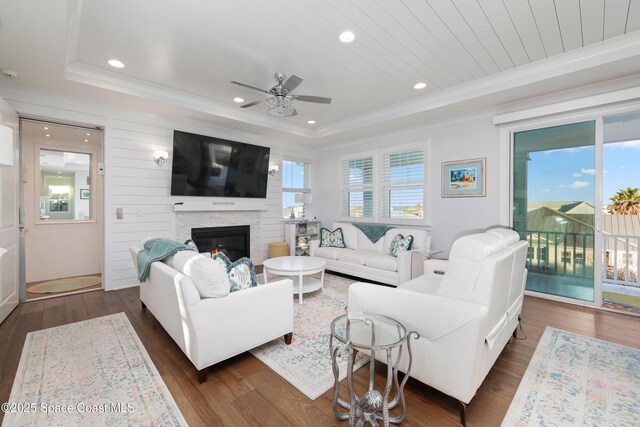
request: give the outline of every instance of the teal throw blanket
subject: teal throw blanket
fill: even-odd
[[[372,243],[376,243],[381,237],[383,237],[388,230],[395,228],[396,227],[392,226],[376,224],[353,223],[353,225],[361,230],[365,235]]]
[[[144,243],[144,248],[138,252],[137,256],[138,274],[138,278],[140,282],[145,282],[149,274],[151,263],[163,260],[173,255],[179,251],[188,250],[197,251],[197,247],[191,242],[188,244],[183,244],[173,240],[164,238],[153,238],[155,239],[150,239]]]

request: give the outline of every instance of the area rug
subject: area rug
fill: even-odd
[[[640,426],[640,350],[552,328],[547,327],[537,347],[501,426]]]
[[[2,426],[76,426],[91,425],[110,426],[141,425],[152,426],[187,426],[186,422],[124,312],[112,315],[29,333],[26,339],[9,400],[15,407],[8,406]]]
[[[324,290],[306,294],[303,298],[304,305],[298,304],[297,293],[294,299],[294,331],[292,344],[286,345],[281,338],[254,349],[251,353],[307,396],[313,400],[332,388],[334,381],[329,348],[330,328],[331,322],[337,317],[345,313],[348,297],[348,287],[354,280],[325,273],[324,282]],[[347,358],[345,351],[339,360],[340,380],[346,377]],[[368,357],[360,354],[354,366],[354,371],[368,362]]]
[[[40,283],[27,287],[27,291],[30,293],[44,294],[51,293],[66,292],[76,290],[93,286],[101,283],[102,279],[100,276],[80,276],[78,277],[72,277],[53,280]]]

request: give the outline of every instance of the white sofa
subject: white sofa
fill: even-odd
[[[352,284],[349,289],[349,314],[372,313],[386,315],[400,322],[410,331],[415,331],[421,336],[412,342],[413,363],[410,376],[459,400],[462,420],[464,425],[466,408],[518,325],[522,308],[526,274],[527,241],[520,241],[517,232],[504,229],[494,229],[483,233],[463,237],[455,241],[452,247],[449,260],[427,260],[424,264],[425,274],[395,288],[359,283]],[[405,352],[399,368],[406,373],[408,358]]]
[[[375,243],[371,242],[362,231],[349,222],[334,222],[331,230],[342,228],[344,240],[346,248],[320,247],[320,240],[314,240],[310,241],[310,255],[324,258],[327,262],[326,269],[358,277],[396,286],[422,274],[423,263],[430,250],[431,238],[427,230],[400,226],[388,230],[385,235]],[[398,234],[413,236],[412,250],[401,254],[395,257],[390,254],[390,247],[392,239]]]
[[[198,379],[200,383],[206,381],[207,373],[210,366],[282,336],[287,344],[291,343],[293,328],[293,315],[292,280],[286,279],[272,282],[268,284],[233,292],[224,297],[214,298],[202,298],[191,278],[162,262],[153,262],[147,281],[140,284],[140,298],[143,309],[148,309],[182,350],[198,371]],[[137,255],[141,248],[132,247],[130,251],[137,269]]]

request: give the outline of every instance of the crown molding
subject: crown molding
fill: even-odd
[[[433,92],[424,97],[399,103],[335,123],[318,129],[317,138],[325,137],[387,121],[444,107],[486,96],[515,89],[558,77],[567,76],[573,73],[584,71],[618,61],[640,57],[640,32],[634,33],[592,45],[560,55],[505,71],[449,88]]]
[[[312,139],[315,135],[315,130],[300,125],[287,123],[277,119],[272,119],[266,115],[250,111],[241,111],[236,108],[232,108],[224,104],[210,99],[130,77],[123,76],[91,66],[75,62],[66,66],[65,73],[65,79],[101,88],[170,104],[178,107],[185,108],[256,126],[264,127]]]

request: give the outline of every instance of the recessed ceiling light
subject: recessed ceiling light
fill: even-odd
[[[88,139],[84,139],[84,142],[89,142],[89,140]]]
[[[109,65],[115,68],[119,68],[120,69],[125,68],[125,64],[120,61],[116,59],[111,59],[106,62],[109,64]]]
[[[45,126],[43,129],[45,130],[49,130],[49,128]]]
[[[244,102],[244,99],[239,97],[235,97],[234,99],[233,97],[233,101],[237,103],[241,103]]]
[[[47,134],[44,136],[49,137],[50,137],[50,134]]]
[[[87,136],[91,136],[91,133],[87,132],[86,135]]]
[[[343,43],[350,43],[354,41],[356,37],[354,33],[350,31],[344,31],[346,32],[342,32],[339,36],[339,40]]]
[[[426,83],[422,82],[418,82],[420,83],[416,83],[413,87],[414,89],[418,90],[426,88]]]
[[[62,172],[61,171],[57,171],[57,174],[62,174]]]
[[[312,125],[317,123],[316,122],[315,120],[314,120],[308,120],[307,123]]]

